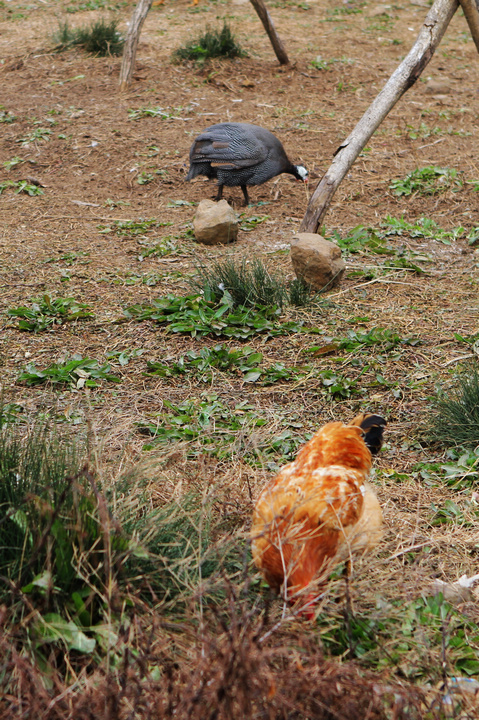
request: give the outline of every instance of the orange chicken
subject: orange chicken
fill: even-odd
[[[336,565],[373,548],[380,540],[382,533],[382,513],[374,491],[366,481],[371,468],[372,456],[380,450],[385,419],[365,412],[358,416],[348,425],[338,422],[330,422],[323,427],[302,447],[295,460],[284,467],[268,484],[262,492],[255,507],[251,532],[253,560],[272,589],[279,592],[282,586],[284,597],[294,605],[306,605],[306,614],[312,618],[315,594],[311,585],[316,580],[321,585]]]

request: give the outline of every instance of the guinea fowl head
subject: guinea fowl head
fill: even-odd
[[[293,165],[293,174],[297,179],[307,183],[309,175],[308,171],[304,166],[300,165]]]

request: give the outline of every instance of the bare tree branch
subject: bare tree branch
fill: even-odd
[[[261,21],[269,37],[279,63],[283,65],[289,64],[289,60],[284,46],[277,33],[270,15],[263,1],[264,0],[250,0]]]
[[[337,188],[361,151],[384,119],[400,98],[416,81],[431,59],[449,23],[458,7],[458,0],[436,0],[430,10],[421,29],[415,44],[407,56],[372,103],[349,136],[336,151],[334,160],[312,195],[300,228],[300,232],[317,232]]]
[[[479,0],[460,0],[460,3],[467,21],[471,34],[477,49],[479,53]]]
[[[152,0],[139,0],[134,10],[126,36],[119,81],[120,87],[120,91],[124,91],[129,87],[135,64],[137,47],[142,26],[152,4]]]

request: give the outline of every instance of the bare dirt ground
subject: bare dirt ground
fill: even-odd
[[[125,321],[122,308],[167,294],[191,294],[187,281],[197,265],[227,255],[264,258],[270,268],[292,275],[288,248],[307,206],[306,189],[287,175],[250,191],[253,205],[243,210],[239,187],[224,194],[245,217],[269,216],[250,232],[242,232],[234,248],[204,248],[193,241],[190,230],[196,203],[216,192],[211,182],[184,183],[192,138],[209,124],[229,120],[261,124],[279,135],[292,161],[303,163],[310,171],[312,188],[328,167],[335,151],[413,44],[429,4],[424,2],[378,5],[374,3],[276,2],[269,8],[292,61],[288,68],[279,67],[258,18],[247,1],[199,2],[197,9],[180,0],[151,8],[139,43],[134,81],[128,93],[118,94],[119,58],[95,58],[78,51],[51,53],[51,36],[61,19],[76,27],[101,16],[118,18],[124,31],[133,6],[95,3],[14,0],[0,3],[0,103],[16,120],[1,124],[0,182],[35,178],[45,193],[31,197],[6,186],[0,197],[0,382],[9,400],[20,404],[29,419],[44,413],[81,434],[92,428],[108,463],[128,462],[139,457],[144,440],[135,427],[163,409],[165,400],[175,403],[213,391],[226,405],[245,400],[270,423],[261,432],[272,432],[278,417],[299,424],[304,435],[330,419],[348,419],[359,407],[373,410],[388,417],[387,445],[378,462],[378,491],[385,514],[388,537],[382,558],[398,556],[373,570],[388,596],[399,592],[409,598],[436,575],[451,580],[477,571],[478,526],[476,516],[466,514],[471,526],[431,525],[432,502],[437,508],[452,498],[460,505],[470,498],[437,482],[427,483],[417,469],[418,463],[442,462],[445,455],[417,444],[418,429],[427,417],[430,398],[451,376],[471,350],[453,336],[469,337],[478,332],[478,252],[466,237],[479,223],[479,57],[461,12],[455,16],[437,52],[416,85],[401,100],[371,140],[338,191],[325,220],[325,235],[348,236],[357,225],[378,229],[388,215],[414,223],[426,216],[445,230],[463,227],[456,240],[418,237],[405,233],[387,238],[388,247],[418,263],[425,272],[415,273],[366,250],[347,256],[348,269],[340,287],[328,293],[316,309],[286,311],[288,319],[301,318],[319,330],[319,335],[296,334],[263,342],[261,336],[249,341],[271,363],[302,364],[305,349],[357,331],[385,328],[421,343],[403,346],[396,356],[371,349],[371,357],[317,357],[317,368],[332,368],[358,382],[363,370],[362,391],[344,398],[328,395],[319,379],[257,387],[218,373],[208,385],[145,376],[146,360],[165,360],[219,341],[172,334],[149,322]],[[76,354],[106,362],[108,353],[143,351],[123,366],[110,359],[121,384],[103,383],[91,390],[25,386],[16,380],[28,362],[42,368]],[[226,19],[250,56],[239,61],[214,61],[203,68],[170,63],[171,52],[197,31]],[[75,298],[91,306],[96,318],[35,333],[21,332],[6,312],[43,295]],[[395,196],[388,185],[415,169],[429,165],[457,169],[459,183],[436,195]],[[238,458],[203,466],[208,482],[221,484],[240,470],[234,496],[248,498],[238,512],[245,519],[268,471],[244,466]],[[139,236],[115,233],[115,223],[153,219],[166,224]],[[142,251],[166,238],[173,244],[170,253],[140,258]],[[131,117],[133,110],[162,107],[168,117]],[[179,470],[195,475],[184,459]],[[404,548],[419,547],[404,560]],[[310,64],[320,56],[321,70]],[[11,159],[22,159],[8,169]]]
[[[97,323],[66,327],[49,334],[28,336],[4,326],[2,356],[4,383],[11,385],[26,361],[44,363],[70,351],[95,356],[121,347],[140,347],[154,355],[162,352],[163,332],[134,325],[111,325],[126,305],[185,288],[184,279],[198,262],[225,252],[208,250],[184,238],[195,208],[173,204],[182,200],[195,202],[216,192],[208,182],[183,183],[191,138],[209,124],[223,120],[256,122],[278,133],[294,162],[302,162],[311,170],[312,182],[327,169],[333,153],[410,47],[426,8],[412,4],[388,8],[382,16],[375,5],[361,6],[357,15],[341,4],[331,8],[318,3],[273,5],[274,18],[293,61],[293,68],[280,68],[249,4],[209,4],[196,10],[183,3],[173,3],[151,9],[141,38],[135,79],[130,93],[120,96],[116,89],[120,59],[89,58],[80,52],[49,54],[50,37],[62,17],[75,26],[91,21],[99,12],[71,12],[75,5],[7,3],[1,9],[2,104],[17,120],[2,125],[2,164],[18,156],[24,161],[2,172],[3,180],[21,180],[32,176],[45,186],[43,196],[31,197],[6,189],[1,197],[2,235],[1,251],[2,310],[17,306],[42,293],[73,296],[95,308]],[[326,218],[326,228],[344,234],[359,224],[376,227],[389,214],[413,222],[424,215],[448,230],[461,224],[468,231],[478,225],[479,196],[473,183],[479,176],[476,158],[479,92],[479,58],[459,12],[425,74],[393,111],[343,183]],[[450,333],[472,333],[477,330],[477,256],[464,238],[447,246],[432,240],[399,237],[393,242],[430,255],[426,276],[397,272],[388,280],[350,289],[358,280],[346,278],[336,302],[349,304],[360,299],[371,310],[370,324],[418,333],[424,343],[421,352],[437,371],[458,354]],[[270,256],[273,265],[291,272],[285,250],[308,204],[304,188],[286,175],[251,192],[254,201],[267,204],[247,209],[246,215],[269,214],[269,221],[241,236],[234,252]],[[170,53],[190,36],[192,30],[215,22],[226,17],[251,56],[241,61],[216,62],[202,70],[170,64]],[[461,187],[438,196],[395,198],[389,190],[389,182],[427,164],[456,168],[460,174]],[[138,260],[141,249],[136,238],[120,237],[103,231],[115,221],[135,220],[151,217],[173,225],[149,233],[148,244],[166,235],[177,239],[178,251],[167,257]],[[104,402],[99,397],[94,416],[108,428],[113,408],[133,422],[137,414],[124,401],[138,379],[132,364],[126,371],[125,384]],[[128,110],[160,106],[173,115],[172,119],[145,118],[129,120]],[[40,409],[44,394],[16,388],[21,400]],[[447,91],[428,93],[427,78],[442,81]],[[315,70],[309,63],[319,55],[329,63],[326,70]],[[138,185],[140,174],[160,172],[150,184]],[[114,12],[125,26],[131,7],[122,7]],[[227,195],[239,206],[242,193],[231,190]],[[28,141],[42,127],[51,134]],[[145,404],[143,381],[136,388]],[[351,268],[358,266],[357,256],[350,256]]]

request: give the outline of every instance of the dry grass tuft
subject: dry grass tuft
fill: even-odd
[[[57,672],[51,674],[46,687],[44,676],[34,661],[20,653],[11,634],[4,632],[0,640],[1,673],[4,680],[8,677],[8,692],[3,695],[0,710],[12,720],[36,716],[46,720],[59,720],[69,716],[79,720],[121,720],[133,717],[143,720],[171,719],[180,720],[231,720],[267,717],[285,719],[307,717],[319,720],[385,720],[392,717],[405,720],[424,717],[426,694],[406,683],[391,682],[384,676],[366,672],[349,663],[341,664],[325,659],[314,636],[306,636],[299,626],[293,635],[272,635],[265,640],[264,617],[259,619],[255,609],[248,611],[231,591],[228,615],[223,618],[211,614],[195,632],[191,625],[185,634],[179,626],[174,633],[153,615],[149,626],[131,628],[130,636],[135,635],[135,647],[126,641],[116,669],[99,668],[90,674],[84,669],[68,682]],[[431,711],[430,720],[441,716]]]
[[[465,368],[455,379],[455,386],[435,400],[435,413],[431,419],[429,433],[432,440],[447,447],[461,445],[465,447],[474,448],[479,445],[479,363],[474,363]]]

